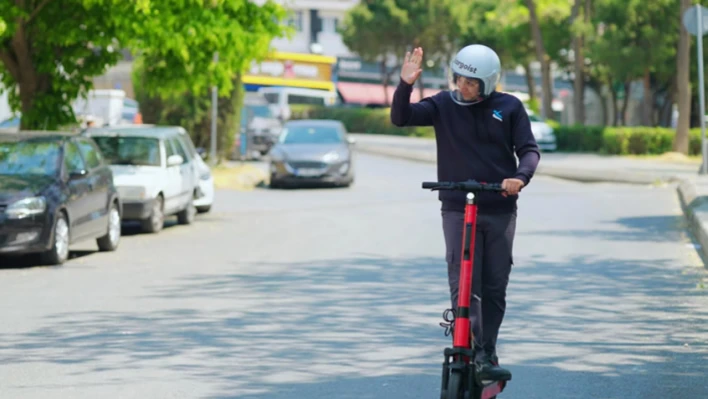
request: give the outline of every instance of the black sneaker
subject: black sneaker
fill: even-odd
[[[510,371],[499,366],[497,357],[494,355],[490,356],[485,354],[477,358],[475,362],[476,366],[476,371],[480,380],[505,381],[511,380],[512,376]]]

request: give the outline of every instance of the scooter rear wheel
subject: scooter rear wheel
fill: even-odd
[[[458,371],[452,371],[449,377],[447,389],[447,399],[463,399],[464,397],[463,393],[462,378],[462,374]]]

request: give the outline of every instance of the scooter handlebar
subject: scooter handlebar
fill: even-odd
[[[495,183],[481,183],[474,180],[470,180],[462,182],[422,182],[422,189],[439,190],[449,190],[469,192],[481,192],[485,191],[490,192],[502,192],[506,191],[501,186],[501,184]]]

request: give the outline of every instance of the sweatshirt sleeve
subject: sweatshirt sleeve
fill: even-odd
[[[514,148],[519,160],[517,171],[514,177],[523,181],[525,186],[529,184],[536,170],[540,160],[540,152],[531,128],[530,120],[527,113],[524,108],[523,104],[519,103],[516,114],[512,122],[512,133]]]
[[[414,87],[401,79],[394,93],[390,113],[391,122],[396,126],[400,127],[407,126],[432,126],[434,122],[433,117],[436,111],[435,106],[431,98],[424,98],[419,103],[410,104],[410,96]]]

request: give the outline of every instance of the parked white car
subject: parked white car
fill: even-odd
[[[195,198],[200,197],[198,156],[187,133],[183,128],[174,126],[131,125],[89,129],[83,133],[93,138],[110,164],[114,177],[114,183],[117,188],[123,204],[123,221],[134,220],[140,221],[145,232],[155,233],[163,229],[165,217],[176,215],[180,224],[192,224],[196,213]]]
[[[557,148],[556,139],[553,128],[531,110],[527,108],[526,111],[529,117],[533,134],[539,147],[543,151],[556,151]]]

